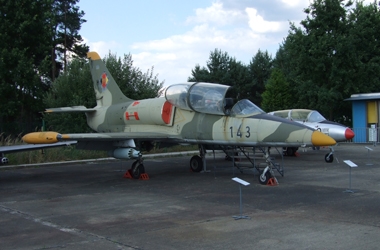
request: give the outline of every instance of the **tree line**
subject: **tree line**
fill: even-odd
[[[274,58],[265,51],[259,50],[246,65],[217,48],[211,52],[205,66],[196,65],[189,74],[188,81],[202,81],[233,85],[233,94],[236,99],[248,98],[268,112],[288,108],[305,108],[316,109],[329,119],[349,124],[351,116],[351,103],[343,101],[354,93],[377,92],[380,84],[378,77],[380,57],[379,39],[380,21],[377,2],[365,5],[361,2],[330,0],[313,0],[305,11],[306,17],[298,26],[291,22],[288,35],[280,45]],[[48,128],[62,132],[88,132],[83,114],[67,114],[58,116],[41,114],[45,107],[84,105],[92,108],[95,104],[90,72],[85,56],[88,51],[88,46],[82,43],[82,38],[79,33],[81,25],[85,22],[83,18],[84,14],[77,5],[79,0],[28,0],[10,1],[0,0],[0,95],[1,99],[0,132],[14,134],[29,132],[41,124],[42,117],[46,122]],[[127,53],[121,58],[111,53],[103,59],[124,93],[132,98],[138,99],[158,96],[163,83],[159,81],[153,67],[144,73],[138,68],[134,67],[131,55]]]
[[[315,0],[304,11],[307,15],[305,20],[300,21],[301,26],[297,27],[294,23],[290,23],[290,29],[288,35],[280,45],[279,49],[273,59],[267,52],[258,51],[247,66],[229,56],[227,52],[216,49],[210,53],[210,57],[205,66],[196,65],[191,74],[189,81],[212,81],[228,84],[235,87],[236,92],[236,98],[247,98],[259,105],[267,112],[283,109],[298,108],[317,109],[328,119],[351,125],[352,110],[351,103],[343,101],[355,93],[363,93],[378,92],[380,88],[379,74],[380,66],[380,15],[377,0],[365,6],[361,1]]]
[[[84,58],[89,47],[82,43],[82,38],[79,34],[81,24],[85,22],[83,18],[84,14],[76,5],[79,0],[20,0],[14,1],[0,0],[0,97],[1,101],[0,108],[0,116],[1,132],[10,133],[18,133],[27,130],[38,121],[40,116],[39,112],[43,110],[43,96],[51,87],[52,83],[64,68],[70,57]]]

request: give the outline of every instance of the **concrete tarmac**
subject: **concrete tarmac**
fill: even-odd
[[[279,182],[277,186],[259,185],[257,173],[249,168],[244,168],[242,173],[232,166],[232,162],[224,160],[224,154],[207,155],[207,173],[192,173],[189,169],[190,156],[148,157],[143,161],[150,180],[138,180],[122,178],[123,174],[131,165],[133,161],[95,161],[2,169],[0,173],[0,249],[199,249],[380,249],[380,147],[367,144],[342,144],[335,147],[335,158],[333,163],[326,163],[323,158],[329,149],[299,151],[299,157],[285,157],[281,162],[281,156],[272,150],[273,156],[284,165],[285,177],[276,174]],[[234,176],[251,183],[241,188],[242,204],[240,208],[239,184],[233,181]],[[350,169],[344,160],[350,160],[359,166]],[[235,215],[248,215],[249,219],[234,220]],[[239,161],[240,166],[249,167],[247,161]]]

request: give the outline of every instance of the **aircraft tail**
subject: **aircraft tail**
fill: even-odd
[[[88,52],[87,55],[90,61],[90,68],[93,82],[94,90],[96,95],[97,107],[104,106],[109,106],[115,104],[124,102],[131,101],[131,99],[125,96],[122,92],[110,73],[106,67],[106,66],[100,57],[97,52]]]

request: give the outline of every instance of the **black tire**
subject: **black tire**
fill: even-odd
[[[190,161],[190,167],[191,171],[195,172],[199,172],[202,171],[203,167],[203,165],[202,158],[200,156],[196,155],[192,157]]]
[[[263,178],[262,175],[263,171],[260,171],[260,174],[258,180],[259,178],[259,183],[263,185],[266,185],[268,182],[271,177],[272,179],[272,176],[269,171],[266,172]]]
[[[295,156],[296,152],[298,149],[297,147],[288,147],[286,150],[286,155],[289,156]]]
[[[4,157],[0,158],[0,165],[3,164],[4,165],[9,163],[9,161],[7,157]]]
[[[328,163],[332,163],[334,159],[333,155],[331,154],[330,156],[330,153],[327,153],[325,156],[325,161]]]
[[[135,179],[139,179],[142,173],[145,173],[145,169],[143,164],[141,164],[137,161],[136,161],[132,164],[131,171],[131,176]]]

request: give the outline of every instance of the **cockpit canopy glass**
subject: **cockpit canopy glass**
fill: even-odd
[[[297,110],[297,109],[291,111],[291,119],[296,121],[309,122],[320,122],[326,120],[318,111],[312,110]]]
[[[234,116],[239,115],[237,116],[244,115],[253,115],[258,114],[265,113],[262,109],[257,106],[247,99],[242,99],[235,104],[231,110],[231,115]]]
[[[302,122],[320,122],[326,120],[319,112],[315,110],[301,109],[293,109],[291,110],[284,110],[273,112],[273,115],[292,120]]]
[[[224,97],[226,93],[231,86],[211,83],[198,82],[200,83],[187,83],[172,85],[167,88],[165,93],[165,97],[170,103],[179,108],[187,110],[191,110],[203,113],[213,114],[217,114],[224,115]]]
[[[314,110],[315,111],[311,111],[309,116],[308,118],[308,122],[321,122],[325,120],[326,120],[326,118],[322,116],[319,112]]]
[[[173,105],[181,109],[190,110],[202,113],[221,115],[233,115],[231,116],[240,115],[249,115],[261,113],[265,113],[261,109],[247,99],[240,100],[234,106],[234,102],[233,98],[225,98],[227,92],[230,87],[231,86],[212,83],[197,82],[197,83],[188,82],[188,83],[175,84],[168,87],[165,92],[165,98]]]

